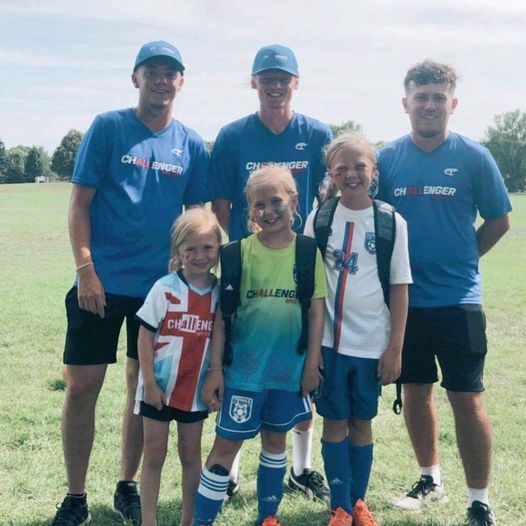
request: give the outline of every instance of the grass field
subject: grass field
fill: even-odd
[[[64,397],[61,358],[65,325],[64,296],[74,277],[74,263],[69,249],[66,220],[69,185],[57,184],[0,185],[0,302],[2,315],[0,333],[0,526],[44,526],[54,516],[54,504],[62,500],[66,488],[60,437],[60,415]],[[494,428],[495,445],[491,497],[499,526],[526,525],[526,450],[523,433],[526,428],[526,368],[524,354],[524,339],[526,332],[526,195],[513,196],[514,209],[512,229],[493,251],[483,258],[484,293],[490,348],[486,369],[487,400]],[[466,504],[465,484],[456,448],[452,418],[443,393],[439,392],[438,404],[441,423],[442,472],[450,498],[448,505],[431,505],[421,514],[409,514],[394,510],[390,502],[417,478],[417,469],[412,456],[402,419],[391,412],[394,388],[385,389],[375,428],[376,441],[375,462],[368,497],[370,507],[384,526],[462,526]],[[96,436],[87,488],[94,526],[118,524],[111,510],[112,496],[118,472],[121,416],[125,394],[122,357],[118,365],[110,367],[98,407]],[[258,443],[253,441],[244,448],[242,464],[242,487],[239,498],[229,505],[217,522],[218,526],[234,526],[253,524],[256,506],[255,489]],[[173,446],[164,470],[160,504],[160,526],[178,525],[180,502],[179,480],[180,472],[176,458],[176,450]],[[281,505],[283,526],[322,526],[328,523],[328,513],[321,505],[289,493]],[[214,436],[213,418],[206,424],[203,449],[206,455]],[[319,421],[316,430],[314,464],[320,469]]]

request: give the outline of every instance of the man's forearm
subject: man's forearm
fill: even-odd
[[[485,220],[477,230],[476,234],[477,238],[477,243],[479,252],[479,256],[482,256],[491,250],[493,247],[510,228],[510,215],[507,214],[498,218]]]

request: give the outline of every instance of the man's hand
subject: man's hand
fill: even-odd
[[[94,314],[97,314],[104,319],[106,302],[104,289],[96,273],[92,264],[78,270],[78,276],[77,291],[79,307]]]

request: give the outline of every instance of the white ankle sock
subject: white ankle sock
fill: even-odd
[[[423,475],[430,476],[433,478],[433,482],[438,485],[441,485],[442,481],[441,480],[440,467],[437,463],[437,465],[435,465],[424,467],[420,466],[420,474]]]
[[[468,507],[471,507],[473,502],[475,500],[483,503],[489,505],[488,488],[480,489],[468,488]]]

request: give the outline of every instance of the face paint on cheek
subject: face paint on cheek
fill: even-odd
[[[256,213],[257,217],[261,219],[262,217],[263,219],[264,214],[264,210],[260,210],[256,211]]]
[[[279,215],[280,215],[286,211],[288,210],[288,205],[285,203],[280,203],[280,204],[275,206],[274,208],[274,212]]]

